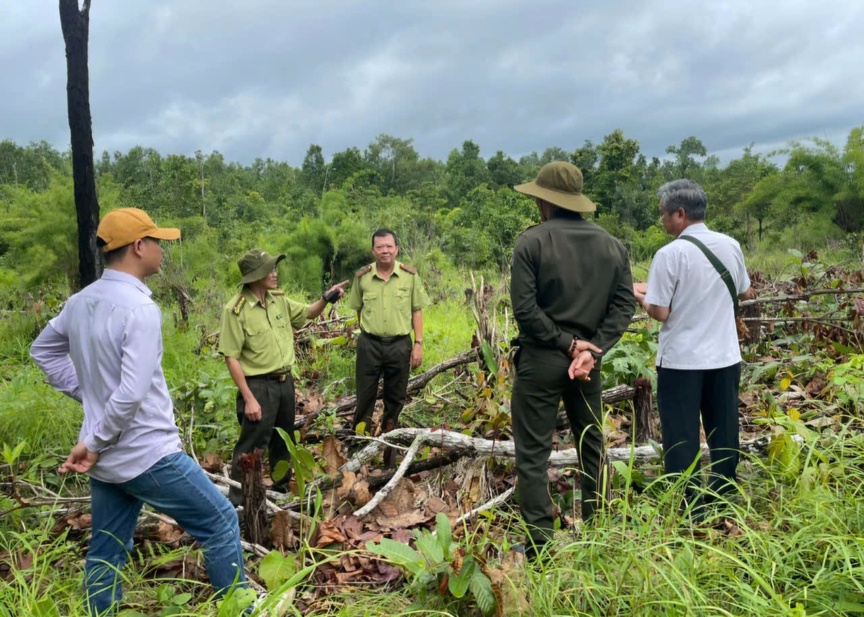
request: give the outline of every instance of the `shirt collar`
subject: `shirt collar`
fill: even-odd
[[[101,278],[108,281],[115,281],[130,284],[149,297],[152,296],[152,292],[141,280],[130,274],[113,269],[106,268],[103,273]]]
[[[706,225],[703,221],[699,223],[694,223],[690,225],[682,231],[679,235],[689,235],[693,232],[709,231]]]
[[[393,271],[391,272],[391,276],[394,275],[399,276],[398,272],[401,266],[401,262],[395,260]],[[378,274],[377,266],[377,262],[372,265],[373,270],[372,271],[374,276],[381,278]]]
[[[257,304],[260,305],[260,301],[258,297],[253,293],[249,287],[244,285],[242,293],[250,304],[251,307]],[[266,290],[266,296],[269,302],[272,298],[271,289]]]

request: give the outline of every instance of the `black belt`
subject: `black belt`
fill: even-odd
[[[407,334],[392,336],[379,336],[368,333],[363,330],[362,334],[370,339],[383,344],[390,344],[399,341],[403,340],[411,335]]]
[[[275,372],[264,374],[249,376],[246,377],[247,380],[254,379],[271,380],[275,381],[282,382],[286,381],[291,375],[290,371],[288,372]]]

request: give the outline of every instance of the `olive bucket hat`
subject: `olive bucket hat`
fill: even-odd
[[[285,258],[285,254],[280,254],[276,256],[272,256],[264,250],[255,248],[250,250],[237,261],[242,277],[239,284],[242,285],[263,279],[272,271],[281,260]]]
[[[534,181],[512,187],[518,192],[541,199],[561,208],[576,212],[596,212],[596,205],[582,193],[583,187],[583,174],[577,167],[570,163],[562,161],[554,161],[543,166]]]

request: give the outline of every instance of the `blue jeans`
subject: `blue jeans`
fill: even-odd
[[[217,595],[222,595],[235,584],[246,586],[236,511],[195,462],[182,451],[166,456],[134,479],[118,484],[107,483],[91,478],[92,506],[92,538],[85,565],[85,581],[90,612],[94,615],[112,614],[122,596],[120,572],[133,545],[133,536],[140,510],[144,503],[171,517],[202,546],[209,578]]]

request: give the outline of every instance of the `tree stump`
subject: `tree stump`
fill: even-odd
[[[652,440],[657,442],[658,438],[656,416],[653,411],[652,389],[650,380],[641,376],[636,381],[633,399],[634,403],[634,420],[636,427],[635,442],[638,444],[645,444]]]
[[[265,545],[269,538],[266,505],[266,490],[264,486],[262,460],[263,451],[257,448],[254,452],[242,454],[239,460],[239,465],[242,471],[241,481],[243,492],[243,514],[244,530],[243,535],[246,540],[254,544]]]

